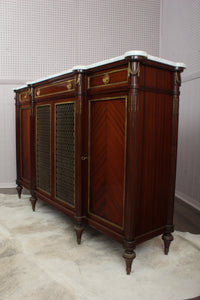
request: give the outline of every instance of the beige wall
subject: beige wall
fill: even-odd
[[[176,195],[200,209],[200,161],[199,157],[200,153],[200,71],[200,0],[162,0],[161,5],[161,28],[160,51],[160,56],[177,61],[182,61],[187,65],[187,69],[183,72],[182,81],[180,104],[179,131],[178,154],[177,168],[176,189]]]
[[[120,55],[129,50],[134,49],[140,49],[145,50],[153,55],[159,55],[159,45],[160,1],[150,0],[108,0],[18,0],[0,0],[0,25],[1,39],[0,48],[1,58],[0,79],[11,79],[32,80],[70,68],[75,65],[82,64],[90,64],[108,58]]]
[[[153,55],[159,55],[159,45],[160,1],[150,0],[61,0],[0,0],[0,110],[0,187],[9,187],[15,185],[15,140],[14,105],[12,88],[23,84],[27,81],[36,79],[59,72],[79,64],[88,64],[123,54],[126,51],[134,49],[145,50]]]

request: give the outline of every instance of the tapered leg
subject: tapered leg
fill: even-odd
[[[165,255],[167,255],[169,251],[170,244],[173,240],[173,237],[171,233],[167,233],[163,234],[162,238],[164,242],[164,251]]]
[[[22,186],[18,185],[16,188],[16,191],[17,189],[19,199],[21,199],[22,188],[23,190]]]
[[[75,229],[76,234],[77,238],[77,243],[80,244],[81,244],[81,239],[84,228],[84,226],[82,225],[77,225],[79,224],[75,225],[74,229]]]
[[[136,252],[135,254],[134,250],[128,251],[129,250],[125,250],[123,256],[124,260],[125,258],[126,266],[126,272],[128,276],[131,272],[132,262],[135,257],[136,257]]]
[[[35,207],[37,199],[36,197],[32,196],[31,195],[30,201],[32,205],[32,210],[35,211]]]

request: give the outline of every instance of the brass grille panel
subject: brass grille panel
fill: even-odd
[[[43,190],[48,193],[50,193],[51,168],[50,161],[50,108],[49,104],[44,106],[38,106],[37,109],[37,187]]]
[[[56,105],[56,197],[70,204],[70,205],[74,205],[74,154],[75,156],[74,149],[75,128],[74,121],[74,103],[63,103]]]

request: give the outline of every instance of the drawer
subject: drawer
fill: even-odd
[[[30,97],[31,93],[31,89],[27,89],[25,90],[20,92],[19,95],[19,101],[20,103],[24,103],[29,102]]]
[[[48,96],[60,94],[60,93],[71,92],[75,90],[75,80],[74,78],[72,79],[66,80],[55,83],[43,85],[35,88],[34,95],[35,98],[39,98]]]
[[[128,70],[127,68],[123,68],[123,69],[114,70],[106,72],[100,73],[90,76],[88,76],[88,89],[98,88],[100,87],[116,85],[120,84],[124,84],[128,82]]]

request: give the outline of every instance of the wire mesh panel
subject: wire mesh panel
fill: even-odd
[[[51,191],[50,185],[51,177],[51,173],[50,154],[51,150],[50,149],[50,105],[43,105],[37,107],[37,157],[36,161],[37,183],[37,187],[48,193],[52,192]]]
[[[75,134],[74,103],[62,103],[56,105],[56,197],[66,202],[71,205],[74,205],[74,159],[75,153],[74,149],[75,141]]]

